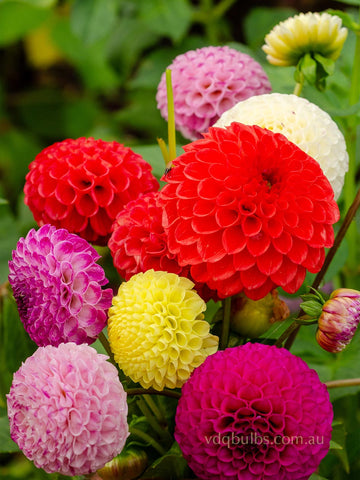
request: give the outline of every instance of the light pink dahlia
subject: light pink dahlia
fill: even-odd
[[[168,68],[171,72],[175,114],[175,121],[176,127],[182,134],[186,138],[193,140],[201,137],[201,133],[205,132],[223,113],[237,103],[252,96],[271,92],[271,86],[268,78],[261,65],[248,55],[226,46],[220,47],[209,46],[187,52],[176,57]],[[165,73],[163,73],[156,96],[158,107],[163,118],[167,119],[167,98]]]
[[[39,346],[52,345],[56,346],[63,342],[93,343],[106,324],[108,309],[111,305],[113,293],[111,289],[102,289],[107,282],[103,268],[95,262],[101,257],[88,242],[77,235],[50,225],[44,225],[39,230],[31,229],[25,238],[20,238],[9,263],[9,280],[24,327],[34,342]]]
[[[27,457],[38,467],[49,473],[57,472],[66,475],[81,475],[96,471],[122,451],[128,435],[126,394],[119,380],[116,368],[105,360],[109,357],[97,353],[91,346],[69,343],[56,346],[39,347],[33,355],[26,360],[14,375],[12,384],[7,400],[11,437]]]
[[[166,235],[162,223],[163,210],[158,203],[159,192],[151,192],[140,196],[127,204],[119,213],[113,225],[113,230],[108,245],[116,268],[120,276],[127,281],[135,274],[152,269],[176,274],[193,280],[190,274],[190,266],[180,266],[176,255],[171,253],[168,248]],[[210,298],[218,299],[215,291],[210,289],[206,284],[197,282],[194,287],[198,294],[207,302]]]
[[[252,480],[307,480],[316,469],[329,449],[333,412],[326,386],[321,383],[316,372],[308,367],[304,361],[287,350],[268,345],[247,343],[243,346],[225,349],[209,356],[194,372],[182,388],[182,395],[178,404],[175,420],[175,437],[189,465],[200,479]]]

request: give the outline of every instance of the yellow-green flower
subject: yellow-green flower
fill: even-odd
[[[189,279],[167,272],[149,270],[133,276],[128,282],[122,283],[109,311],[108,330],[110,346],[116,362],[126,375],[146,388],[161,390],[166,387],[171,388],[181,387],[189,377],[192,371],[202,363],[208,355],[216,352],[219,338],[209,333],[209,324],[203,320],[206,304],[193,288],[194,284]]]
[[[342,22],[340,18],[329,14],[325,12],[321,13],[309,13],[301,13],[282,22],[275,26],[265,38],[265,44],[262,48],[267,55],[267,59],[271,64],[279,66],[296,66],[301,58],[307,53],[320,55],[331,60],[336,60],[339,56],[347,36],[348,30],[342,26]]]

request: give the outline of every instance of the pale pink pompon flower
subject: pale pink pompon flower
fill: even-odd
[[[87,474],[101,468],[122,451],[128,435],[126,394],[119,380],[116,368],[105,359],[109,358],[89,346],[68,343],[57,346],[39,347],[32,356],[28,358],[14,375],[12,384],[7,400],[11,436],[28,459],[32,460],[36,466],[50,473],[58,473],[71,476]]]
[[[252,96],[271,92],[271,87],[268,77],[260,64],[248,55],[227,46],[209,46],[179,54],[167,68],[171,70],[172,86],[174,99],[175,121],[176,128],[180,131],[185,138],[192,140],[200,138],[202,133],[207,131],[208,127],[214,124],[221,114],[240,101]],[[156,98],[158,107],[163,118],[168,119],[167,104],[166,76],[164,72],[158,87]]]

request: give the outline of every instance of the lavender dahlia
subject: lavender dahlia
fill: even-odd
[[[20,239],[9,263],[9,279],[24,327],[34,342],[39,346],[52,345],[56,346],[63,342],[93,343],[106,324],[107,318],[107,309],[111,306],[112,289],[101,289],[107,282],[103,268],[96,262],[100,257],[94,248],[85,240],[76,235],[50,225],[44,225],[39,230],[31,229],[26,237]]]
[[[179,444],[185,458],[197,476],[202,479],[251,480],[307,480],[316,469],[329,449],[333,412],[326,386],[321,383],[316,372],[308,367],[304,361],[287,350],[268,345],[247,343],[243,346],[225,349],[209,356],[193,373],[183,387],[176,414],[175,438]]]
[[[50,345],[38,348],[34,354],[26,360],[14,375],[12,384],[7,400],[11,437],[27,457],[38,467],[49,473],[57,472],[66,475],[81,475],[96,471],[122,451],[128,435],[126,394],[119,380],[116,368],[106,361],[107,357],[98,353],[91,346],[68,343],[54,347]]]
[[[230,108],[238,102],[251,96],[271,92],[271,86],[267,76],[261,65],[248,55],[226,46],[219,47],[209,46],[187,52],[176,57],[168,68],[171,70],[174,102],[176,128],[182,133],[184,137],[193,140],[201,137],[201,133],[205,132],[209,126],[213,125],[223,112]],[[156,97],[159,110],[163,118],[167,119],[167,103],[166,80],[164,73],[159,84]]]

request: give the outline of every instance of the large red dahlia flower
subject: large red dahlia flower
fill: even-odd
[[[170,252],[167,245],[167,238],[162,223],[162,214],[163,210],[158,203],[159,192],[149,192],[130,202],[119,212],[113,225],[113,231],[108,243],[114,265],[120,276],[127,281],[135,274],[152,269],[156,271],[164,271],[188,278],[192,280],[189,266],[180,266],[176,255]],[[217,300],[216,292],[208,288],[206,284],[196,283],[194,287],[199,295],[207,302],[210,298]]]
[[[307,270],[314,273],[319,271],[324,261],[324,248],[333,245],[334,235],[332,226],[339,218],[339,210],[334,198],[333,190],[318,163],[284,136],[256,126],[248,126],[235,122],[225,128],[211,127],[202,139],[193,142],[184,147],[185,153],[176,159],[171,170],[166,176],[167,185],[162,189],[159,200],[164,209],[163,224],[168,237],[168,247],[171,252],[177,254],[180,265],[191,265],[191,275],[196,281],[205,282],[223,298],[243,291],[253,301],[262,298],[274,288],[279,286],[289,293],[294,293],[302,285]]]
[[[50,224],[77,234],[88,241],[100,245],[105,245],[111,233],[111,226],[118,212],[130,201],[144,193],[158,189],[158,182],[151,172],[151,166],[140,156],[127,147],[114,141],[110,142],[83,137],[76,139],[67,139],[49,146],[39,153],[30,165],[24,189],[25,195],[25,202],[33,213],[35,220],[39,225]]]

